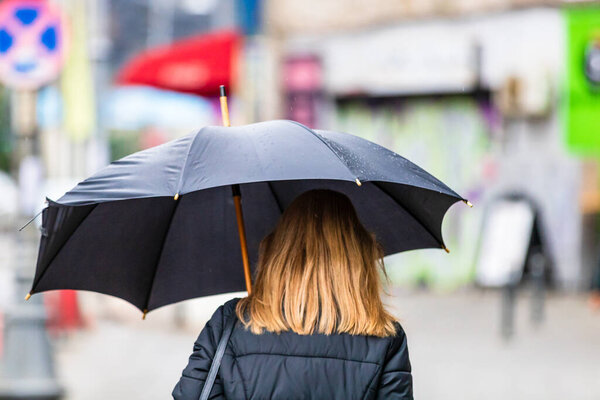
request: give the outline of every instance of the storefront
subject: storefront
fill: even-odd
[[[312,90],[322,94],[324,104],[313,108],[319,126],[358,134],[394,150],[428,170],[474,203],[473,210],[457,203],[448,213],[443,229],[451,255],[432,250],[397,255],[388,260],[389,272],[395,282],[424,282],[439,287],[453,287],[472,281],[476,272],[482,222],[493,199],[509,194],[522,194],[538,204],[543,230],[559,286],[570,288],[583,287],[588,267],[582,260],[583,236],[583,219],[580,206],[582,162],[569,153],[564,143],[560,112],[565,53],[565,25],[561,10],[540,8],[467,18],[428,20],[345,34],[310,36],[296,35],[288,41],[288,58],[311,57],[322,65],[323,85]]]

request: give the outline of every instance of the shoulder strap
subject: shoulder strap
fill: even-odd
[[[208,400],[214,384],[221,362],[223,356],[236,321],[235,311],[228,319],[221,337],[214,357],[206,380],[203,389],[201,393],[200,400]]]

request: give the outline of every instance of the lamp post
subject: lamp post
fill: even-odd
[[[64,59],[65,40],[63,15],[54,3],[31,0],[0,2],[0,28],[3,32],[4,44],[0,57],[0,81],[12,90],[11,107],[11,128],[17,143],[12,165],[19,179],[20,222],[24,222],[33,215],[41,180],[41,165],[36,113],[37,89],[57,78],[61,70]],[[37,233],[31,226],[21,232],[15,232],[15,249],[17,253],[13,265],[15,276],[15,293],[18,298],[14,300],[5,315],[3,352],[0,361],[0,400],[52,400],[62,397],[62,390],[55,377],[52,359],[53,353],[46,330],[46,313],[40,296],[25,303],[22,298],[32,280],[37,250]]]
[[[23,302],[22,293],[27,293],[32,278],[36,252],[36,240],[37,232],[33,229],[16,234],[15,242],[17,251],[15,259],[16,297],[12,306],[5,315],[3,356],[0,360],[0,400],[50,400],[59,399],[63,392],[55,377],[53,365],[53,353],[45,327],[47,319],[41,296],[37,296],[27,302]]]

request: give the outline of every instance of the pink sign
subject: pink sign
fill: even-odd
[[[63,64],[65,39],[64,26],[64,19],[58,8],[54,5],[42,0],[8,0],[0,3],[0,79],[6,86],[17,89],[35,89],[57,78]]]

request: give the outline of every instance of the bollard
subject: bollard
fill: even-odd
[[[18,236],[17,239],[20,253],[18,258],[19,264],[16,273],[16,292],[19,297],[5,315],[3,353],[0,362],[0,400],[52,400],[62,398],[63,391],[56,379],[54,372],[52,348],[46,330],[46,315],[41,296],[35,296],[25,302],[20,294],[27,293],[32,279],[31,256],[33,241],[26,243]]]

